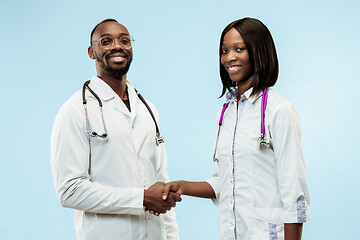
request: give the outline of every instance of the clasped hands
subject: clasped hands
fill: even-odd
[[[167,212],[172,208],[176,206],[176,202],[180,202],[182,200],[181,198],[182,192],[177,182],[170,182],[166,184],[163,182],[157,182],[148,188],[144,190],[144,200],[143,204],[146,210],[155,215],[158,216]]]

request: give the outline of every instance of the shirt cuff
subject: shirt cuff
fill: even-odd
[[[304,196],[305,195],[300,195],[297,200],[296,202],[296,206],[291,207],[295,210],[291,211],[286,211],[286,209],[283,213],[284,223],[302,223],[306,222],[310,220],[310,210],[309,205]]]
[[[220,198],[220,188],[218,183],[218,179],[216,177],[212,177],[205,181],[213,188],[216,198],[211,200],[214,202],[213,203],[217,206]]]
[[[144,196],[144,189],[140,188],[133,188],[127,190],[128,197],[124,197],[129,200],[128,205],[125,202],[125,205],[128,210],[127,214],[138,215],[140,215],[144,213],[144,208],[143,204]],[[119,212],[121,215],[123,206],[121,206]]]

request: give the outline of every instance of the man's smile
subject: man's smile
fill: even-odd
[[[114,53],[112,54],[108,55],[110,56],[105,57],[111,61],[109,62],[118,63],[122,63],[126,61],[128,57],[128,56],[122,53]]]

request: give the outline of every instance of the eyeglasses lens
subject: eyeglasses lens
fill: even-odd
[[[110,36],[105,36],[100,39],[100,43],[103,48],[105,49],[109,49],[113,47],[115,42],[114,38],[113,38]],[[122,37],[118,39],[119,43],[123,48],[128,49],[132,47],[132,41],[133,41],[130,36],[122,36]]]

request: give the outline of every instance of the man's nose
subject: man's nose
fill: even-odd
[[[119,49],[125,50],[125,48],[123,47],[118,39],[114,39],[114,44],[112,48],[113,49],[114,49],[121,50]]]

